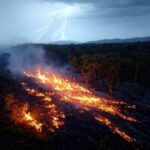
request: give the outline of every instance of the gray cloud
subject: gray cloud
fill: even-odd
[[[114,15],[114,16],[118,17],[119,16],[127,16],[131,15],[132,16],[150,14],[150,0],[55,0],[52,2],[57,2],[55,1],[68,3],[72,4],[73,3],[89,3],[93,5],[94,7],[93,13],[93,15],[98,14],[96,15],[100,14],[101,11],[108,11],[108,15],[110,11],[110,16]]]
[[[124,38],[138,36],[146,36],[150,35],[150,29],[149,31],[150,21],[150,0],[12,0],[14,1],[6,0],[0,0],[0,34],[1,32],[0,41],[0,45],[25,43],[33,42],[38,35],[35,31],[46,25],[49,21],[49,15],[56,11],[64,8],[69,5],[72,6],[78,5],[81,9],[78,9],[69,17],[65,31],[66,40],[86,41],[99,39],[104,38]],[[63,19],[54,18],[54,21],[42,38],[40,42],[51,42],[53,34],[62,23],[63,25]],[[60,35],[58,33],[56,40],[59,40]]]

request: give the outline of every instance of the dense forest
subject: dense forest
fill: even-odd
[[[45,48],[48,60],[53,60],[56,65],[65,64],[71,64],[70,70],[75,74],[79,74],[83,82],[87,85],[93,85],[92,87],[103,90],[105,87],[111,96],[114,88],[119,88],[120,84],[125,82],[129,82],[134,84],[140,86],[141,95],[144,95],[146,89],[150,88],[150,70],[148,69],[150,66],[150,42],[146,42],[140,43],[133,43],[111,44],[94,44],[72,45],[44,45],[44,50]]]

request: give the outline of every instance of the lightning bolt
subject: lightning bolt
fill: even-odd
[[[73,12],[74,7],[72,6],[67,6],[67,7],[55,12],[54,14],[49,17],[49,20],[46,25],[45,25],[39,29],[35,31],[38,35],[35,40],[35,42],[40,42],[41,40],[48,31],[50,27],[54,22],[55,19],[63,19],[63,22],[57,30],[56,28],[56,32],[55,30],[53,37],[52,35],[52,41],[59,40],[57,39],[64,40],[66,39],[65,35],[65,31],[68,23],[68,19],[71,14],[72,10]]]
[[[51,18],[49,22],[44,26],[38,30],[36,31],[35,32],[39,34],[35,40],[35,42],[40,42],[40,41],[46,33],[47,33],[50,26],[53,22],[54,18]]]
[[[54,42],[58,37],[56,36],[60,36],[61,37],[60,40],[65,40],[66,39],[65,36],[65,32],[68,22],[68,17],[70,16],[72,9],[73,8],[69,8],[65,10],[61,17],[64,18],[64,23],[59,27],[61,28],[58,28],[54,34],[53,39]]]
[[[66,15],[65,18],[64,25],[63,23],[62,30],[62,40],[65,40],[65,30],[67,26],[68,20],[68,16],[70,15]]]

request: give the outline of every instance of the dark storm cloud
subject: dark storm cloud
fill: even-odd
[[[89,17],[97,17],[102,15],[106,17],[116,17],[133,16],[139,16],[150,14],[150,0],[53,0],[53,2],[63,2],[72,4],[73,3],[88,3],[92,5],[94,9],[90,12]]]
[[[115,1],[105,0],[107,1],[103,1],[102,7],[101,7],[99,2],[99,11],[100,9],[100,8],[104,8],[109,10],[110,11],[106,14],[109,16],[114,17],[123,17],[130,16],[128,17],[134,16],[138,16],[149,15],[150,13],[150,1],[148,0],[122,0],[124,1],[117,0],[114,2]]]
[[[109,6],[107,7],[119,7],[117,6],[121,7],[136,6],[143,5],[145,6],[150,5],[150,1],[148,0],[45,0],[43,1],[55,2],[59,2],[74,3],[94,3],[92,4],[99,6],[97,5],[101,6],[100,5],[105,7]]]

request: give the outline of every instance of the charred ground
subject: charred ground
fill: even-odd
[[[64,64],[70,64],[67,69],[77,76],[78,80],[82,82],[86,85],[109,94],[109,96],[126,100],[126,101],[137,105],[136,113],[134,114],[143,122],[135,127],[139,131],[140,135],[137,135],[141,141],[141,143],[131,144],[122,139],[117,135],[113,134],[106,126],[102,125],[95,121],[88,112],[80,113],[80,111],[74,109],[72,105],[67,103],[63,103],[67,109],[65,111],[69,114],[73,114],[65,116],[66,121],[65,125],[55,132],[47,135],[38,135],[34,130],[16,124],[10,120],[10,112],[5,107],[5,100],[8,95],[13,94],[16,98],[21,99],[22,97],[26,97],[32,101],[32,97],[28,95],[20,85],[20,78],[12,78],[11,74],[7,69],[8,62],[10,55],[8,54],[2,54],[0,61],[1,68],[0,85],[0,99],[1,97],[0,106],[0,131],[1,135],[0,139],[1,145],[1,149],[68,149],[72,150],[81,149],[121,149],[134,149],[137,147],[140,149],[149,149],[149,125],[150,127],[149,117],[150,113],[149,108],[150,93],[149,89],[150,83],[150,72],[148,68],[150,67],[150,42],[144,43],[114,44],[92,45],[70,45],[66,46],[44,45],[47,55],[47,63],[54,61],[56,66],[64,66]]]
[[[32,102],[33,97],[27,95],[20,85],[18,81],[7,78],[3,78],[1,82],[1,87],[5,87],[5,90],[2,90],[1,101],[1,112],[0,110],[1,118],[0,124],[1,128],[1,139],[0,137],[1,145],[1,149],[53,149],[69,149],[74,150],[79,149],[109,149],[107,148],[116,149],[120,150],[120,144],[122,147],[122,149],[134,149],[135,145],[134,146],[122,139],[117,135],[113,134],[106,126],[102,125],[100,127],[99,123],[94,120],[90,113],[86,112],[82,113],[78,110],[75,109],[73,105],[65,103],[63,104],[68,115],[66,116],[65,121],[66,121],[65,125],[60,128],[53,133],[48,132],[43,134],[38,134],[33,128],[22,126],[13,122],[10,118],[10,112],[5,107],[5,100],[8,95],[12,94],[22,101],[25,97]],[[136,146],[141,147],[141,144]]]

